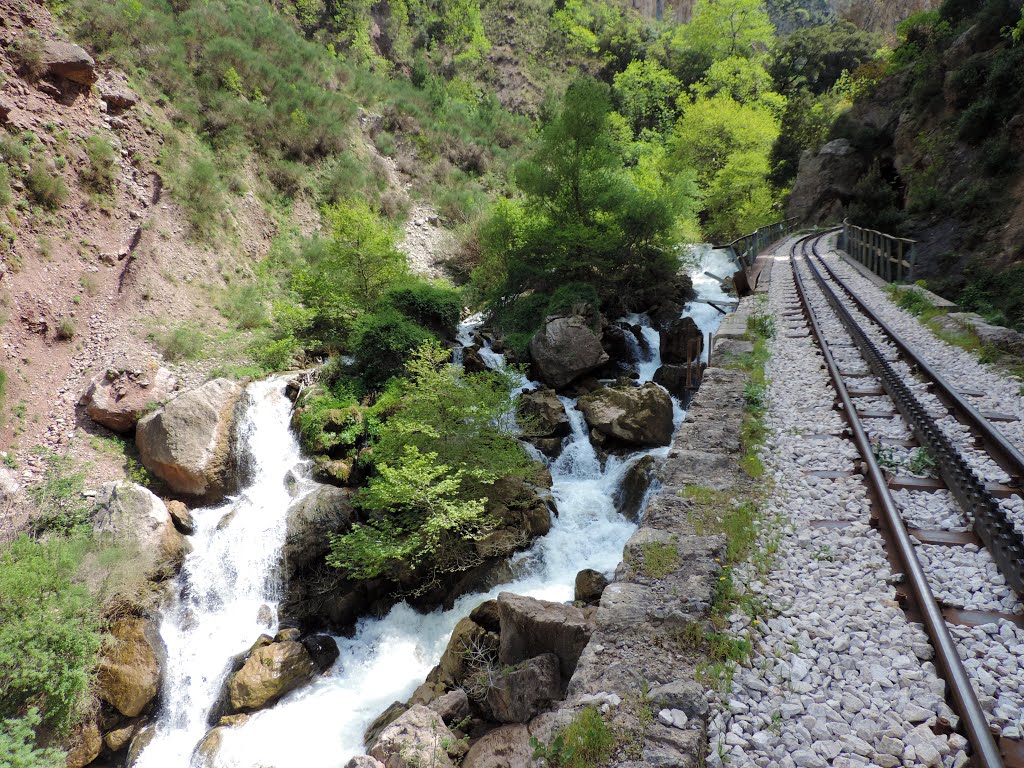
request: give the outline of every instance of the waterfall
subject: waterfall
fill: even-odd
[[[600,459],[589,439],[589,430],[573,398],[561,397],[572,428],[557,459],[549,464],[558,511],[550,531],[512,559],[513,580],[487,593],[462,596],[450,610],[421,614],[401,602],[384,617],[359,620],[352,638],[336,637],[341,655],[332,670],[236,727],[225,729],[215,768],[342,768],[353,755],[364,752],[363,733],[368,724],[393,701],[407,699],[441,657],[455,623],[479,603],[504,591],[555,601],[571,601],[576,572],[588,567],[610,575],[620,561],[624,544],[637,527],[617,513],[613,499],[627,470],[645,455],[667,456],[667,447]],[[262,604],[275,610],[274,571],[283,537],[286,512],[291,501],[282,478],[300,460],[298,447],[288,428],[289,405],[278,380],[250,386],[251,406],[246,416],[247,446],[255,467],[255,483],[228,505],[195,512],[199,528],[181,579],[187,595],[168,614],[162,629],[169,651],[169,671],[156,739],[144,753],[140,768],[189,768],[193,747],[204,736],[206,715],[219,690],[231,656],[247,649],[260,633],[276,630],[276,619],[262,625],[256,618]],[[644,315],[625,319],[640,326],[648,349],[639,355],[640,382],[650,381],[660,364],[660,336]],[[695,304],[687,310],[706,334],[716,329],[722,315],[707,305]],[[473,316],[461,325],[458,337],[463,345],[472,344],[482,319]],[[484,342],[479,355],[491,367],[503,367],[505,358]],[[700,295],[714,298],[721,288],[695,276]],[[218,521],[234,509],[239,513],[218,531]],[[705,261],[717,255],[704,253],[698,271],[714,268]],[[675,401],[676,426],[686,414]],[[519,391],[537,386],[523,378]]]
[[[249,385],[244,396],[248,404],[241,421],[237,450],[254,481],[227,503],[193,511],[197,531],[190,538],[193,547],[178,578],[179,594],[174,605],[166,611],[160,630],[167,648],[167,664],[156,734],[136,764],[137,768],[168,768],[188,765],[195,745],[207,731],[206,718],[222,687],[231,657],[246,651],[260,634],[277,630],[276,606],[278,597],[277,566],[285,532],[285,516],[292,499],[286,487],[285,475],[302,462],[297,442],[289,427],[291,404],[284,394],[284,379],[276,378]]]

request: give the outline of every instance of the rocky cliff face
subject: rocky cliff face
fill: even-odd
[[[1020,4],[991,4],[969,18],[937,14],[909,28],[907,42],[892,55],[887,74],[832,127],[832,140],[816,153],[803,156],[788,211],[808,223],[835,222],[849,216],[850,222],[917,239],[918,274],[953,295],[977,271],[1006,270],[1024,257],[1024,166],[1018,161],[1024,148],[1024,101],[1019,74],[1024,66],[1024,46],[1012,45],[1005,30],[1020,18]]]

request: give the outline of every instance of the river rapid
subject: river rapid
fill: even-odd
[[[238,727],[224,729],[216,763],[219,768],[342,768],[353,755],[364,753],[363,730],[390,703],[408,698],[441,657],[455,623],[481,602],[505,591],[553,601],[572,601],[575,574],[586,567],[611,575],[620,560],[623,548],[636,526],[617,512],[613,499],[627,470],[645,455],[666,456],[668,447],[599,460],[574,399],[561,397],[573,430],[557,459],[549,462],[558,512],[550,531],[513,559],[513,580],[485,594],[465,595],[450,610],[421,614],[402,602],[382,618],[361,619],[352,638],[336,637],[341,656],[330,671]],[[290,407],[283,377],[250,384],[238,449],[249,467],[250,485],[226,504],[193,511],[197,529],[179,583],[180,598],[166,612],[160,630],[168,649],[168,663],[155,735],[136,764],[137,768],[185,768],[202,763],[194,758],[195,747],[207,731],[206,718],[221,688],[232,657],[248,649],[260,634],[277,631],[277,570],[295,478],[301,495],[313,487],[295,437],[289,429]],[[718,282],[703,272],[724,276],[736,269],[726,253],[697,245],[691,273],[699,298],[728,300]],[[644,315],[624,318],[640,326],[646,344],[636,349],[640,382],[650,381],[660,364],[659,335]],[[684,310],[709,337],[723,316],[711,305],[692,301]],[[505,364],[502,356],[486,348],[480,353],[492,368]],[[478,319],[470,317],[460,329],[460,339],[468,343]],[[686,415],[676,402],[676,427]],[[538,386],[524,379],[523,390]]]

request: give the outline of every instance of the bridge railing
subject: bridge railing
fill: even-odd
[[[897,237],[874,230],[858,227],[844,220],[839,236],[837,246],[852,258],[877,275],[888,282],[913,282],[915,278],[916,264],[915,240]]]
[[[744,269],[750,270],[757,257],[764,248],[783,237],[791,233],[797,228],[798,219],[794,217],[764,226],[721,247],[731,249],[737,259]]]

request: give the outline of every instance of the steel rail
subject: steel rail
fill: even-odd
[[[1024,540],[1000,505],[949,438],[938,426],[935,421],[867,335],[854,316],[823,277],[812,260],[807,258],[807,266],[830,304],[887,394],[913,431],[916,438],[936,459],[943,480],[969,518],[975,532],[986,546],[1008,584],[1020,594],[1024,594]]]
[[[856,305],[859,311],[863,314],[882,331],[910,364],[919,370],[935,387],[941,400],[957,415],[959,420],[976,430],[984,442],[986,451],[1011,477],[1011,485],[1024,485],[1024,454],[971,403],[964,398],[936,369],[925,360],[886,323],[846,284],[817,252],[817,242],[811,249],[830,277]]]
[[[981,768],[1003,768],[1004,764],[996,743],[938,604],[931,590],[911,539],[876,458],[869,438],[858,415],[839,368],[829,349],[809,300],[805,284],[797,266],[796,254],[797,244],[803,249],[811,238],[821,236],[812,234],[797,241],[791,248],[791,266],[801,305],[817,345],[821,352],[865,468],[865,474],[895,547],[897,556],[904,568],[906,579],[920,610],[924,626],[936,653],[935,659],[949,687],[952,702],[961,719],[966,735],[974,750],[974,757]]]

